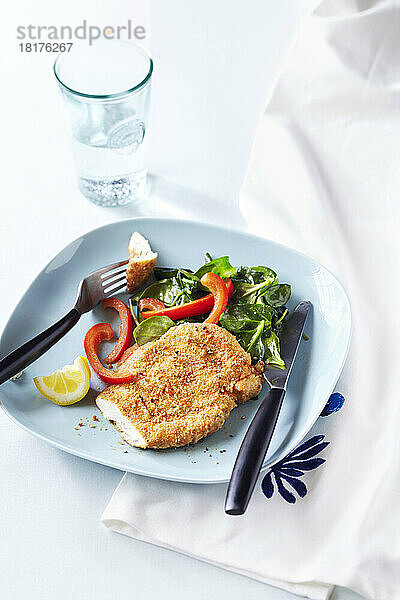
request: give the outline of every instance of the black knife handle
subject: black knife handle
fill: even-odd
[[[82,314],[75,308],[53,325],[9,354],[0,361],[0,385],[27,367],[41,356],[65,335],[77,322]]]
[[[245,512],[252,494],[273,434],[285,394],[285,389],[272,388],[267,394],[254,417],[243,440],[233,468],[225,502],[225,512],[230,515],[241,515]]]

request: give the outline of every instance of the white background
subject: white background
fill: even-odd
[[[237,209],[238,193],[243,180],[258,113],[265,102],[289,48],[304,9],[301,0],[202,0],[154,0],[151,9],[147,2],[78,2],[58,3],[47,1],[13,3],[3,6],[1,51],[2,101],[0,258],[1,268],[0,329],[16,303],[37,272],[69,241],[95,226],[121,218],[144,214],[168,215],[170,205],[179,206],[180,215],[239,227],[243,224]],[[93,600],[148,598],[200,600],[204,598],[288,600],[294,596],[177,554],[110,533],[99,522],[101,514],[121,477],[118,471],[68,455],[21,431],[0,413],[0,594],[10,600],[76,599]],[[149,33],[147,39],[155,60],[152,106],[150,167],[154,176],[152,195],[139,205],[121,209],[102,209],[88,203],[77,190],[68,140],[68,123],[51,70],[53,56],[20,53],[15,33],[17,25],[38,24],[77,25],[85,18],[95,24],[120,24],[130,18],[134,24],[145,25]],[[356,598],[355,594],[339,591],[337,598]]]

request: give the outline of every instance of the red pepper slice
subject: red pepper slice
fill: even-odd
[[[197,316],[212,311],[214,304],[214,294],[209,294],[198,300],[178,306],[156,311],[144,311],[142,314],[143,318],[148,318],[152,316],[168,316],[173,320],[177,320],[193,316]],[[234,289],[232,281],[228,279],[224,281],[227,290],[228,299],[232,296]]]
[[[118,368],[129,358],[131,354],[137,350],[139,346],[138,345],[136,342],[134,345],[125,350],[118,362],[117,364],[117,368]]]
[[[152,311],[157,311],[165,309],[165,306],[163,302],[157,299],[153,298],[144,298],[139,301],[139,302],[138,306],[141,311],[151,310]]]
[[[103,341],[110,341],[114,336],[113,329],[109,323],[98,323],[91,328],[86,334],[84,341],[84,346],[88,361],[93,369],[103,381],[109,384],[125,383],[133,380],[134,375],[129,373],[119,374],[103,366],[98,357],[97,351],[99,344]]]
[[[219,322],[220,317],[225,310],[229,299],[227,288],[223,279],[215,273],[208,272],[200,279],[201,283],[212,291],[214,298],[214,305],[209,315],[205,321],[205,323],[213,323],[215,324]]]
[[[110,364],[117,362],[132,341],[132,336],[133,330],[132,317],[129,308],[120,299],[113,297],[104,299],[102,305],[104,309],[109,308],[113,308],[118,311],[121,323],[118,341],[113,349],[110,353],[104,360],[105,363]]]

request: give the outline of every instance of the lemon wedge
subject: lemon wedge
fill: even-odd
[[[88,362],[86,357],[78,356],[72,365],[67,365],[60,369],[55,371],[49,375],[36,377],[33,380],[37,388],[42,395],[56,404],[63,406],[73,404],[83,399],[89,390],[90,384],[90,371]]]

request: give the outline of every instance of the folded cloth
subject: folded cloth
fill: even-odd
[[[400,353],[395,349],[400,336],[400,320],[397,308],[400,297],[400,203],[396,194],[400,186],[400,14],[398,0],[324,0],[304,22],[272,96],[260,118],[246,179],[241,194],[241,208],[251,231],[289,245],[312,255],[334,271],[349,293],[353,311],[354,331],[348,363],[337,387],[347,400],[339,416],[318,420],[316,427],[330,426],[330,445],[323,451],[328,463],[303,477],[310,493],[291,505],[278,494],[267,500],[270,490],[257,485],[249,511],[241,518],[226,517],[221,509],[227,485],[195,486],[125,475],[103,515],[103,522],[115,531],[193,556],[206,561],[314,599],[328,598],[333,584],[349,587],[373,600],[393,600],[400,597],[400,454],[398,428],[400,422],[397,375],[400,370]]]

